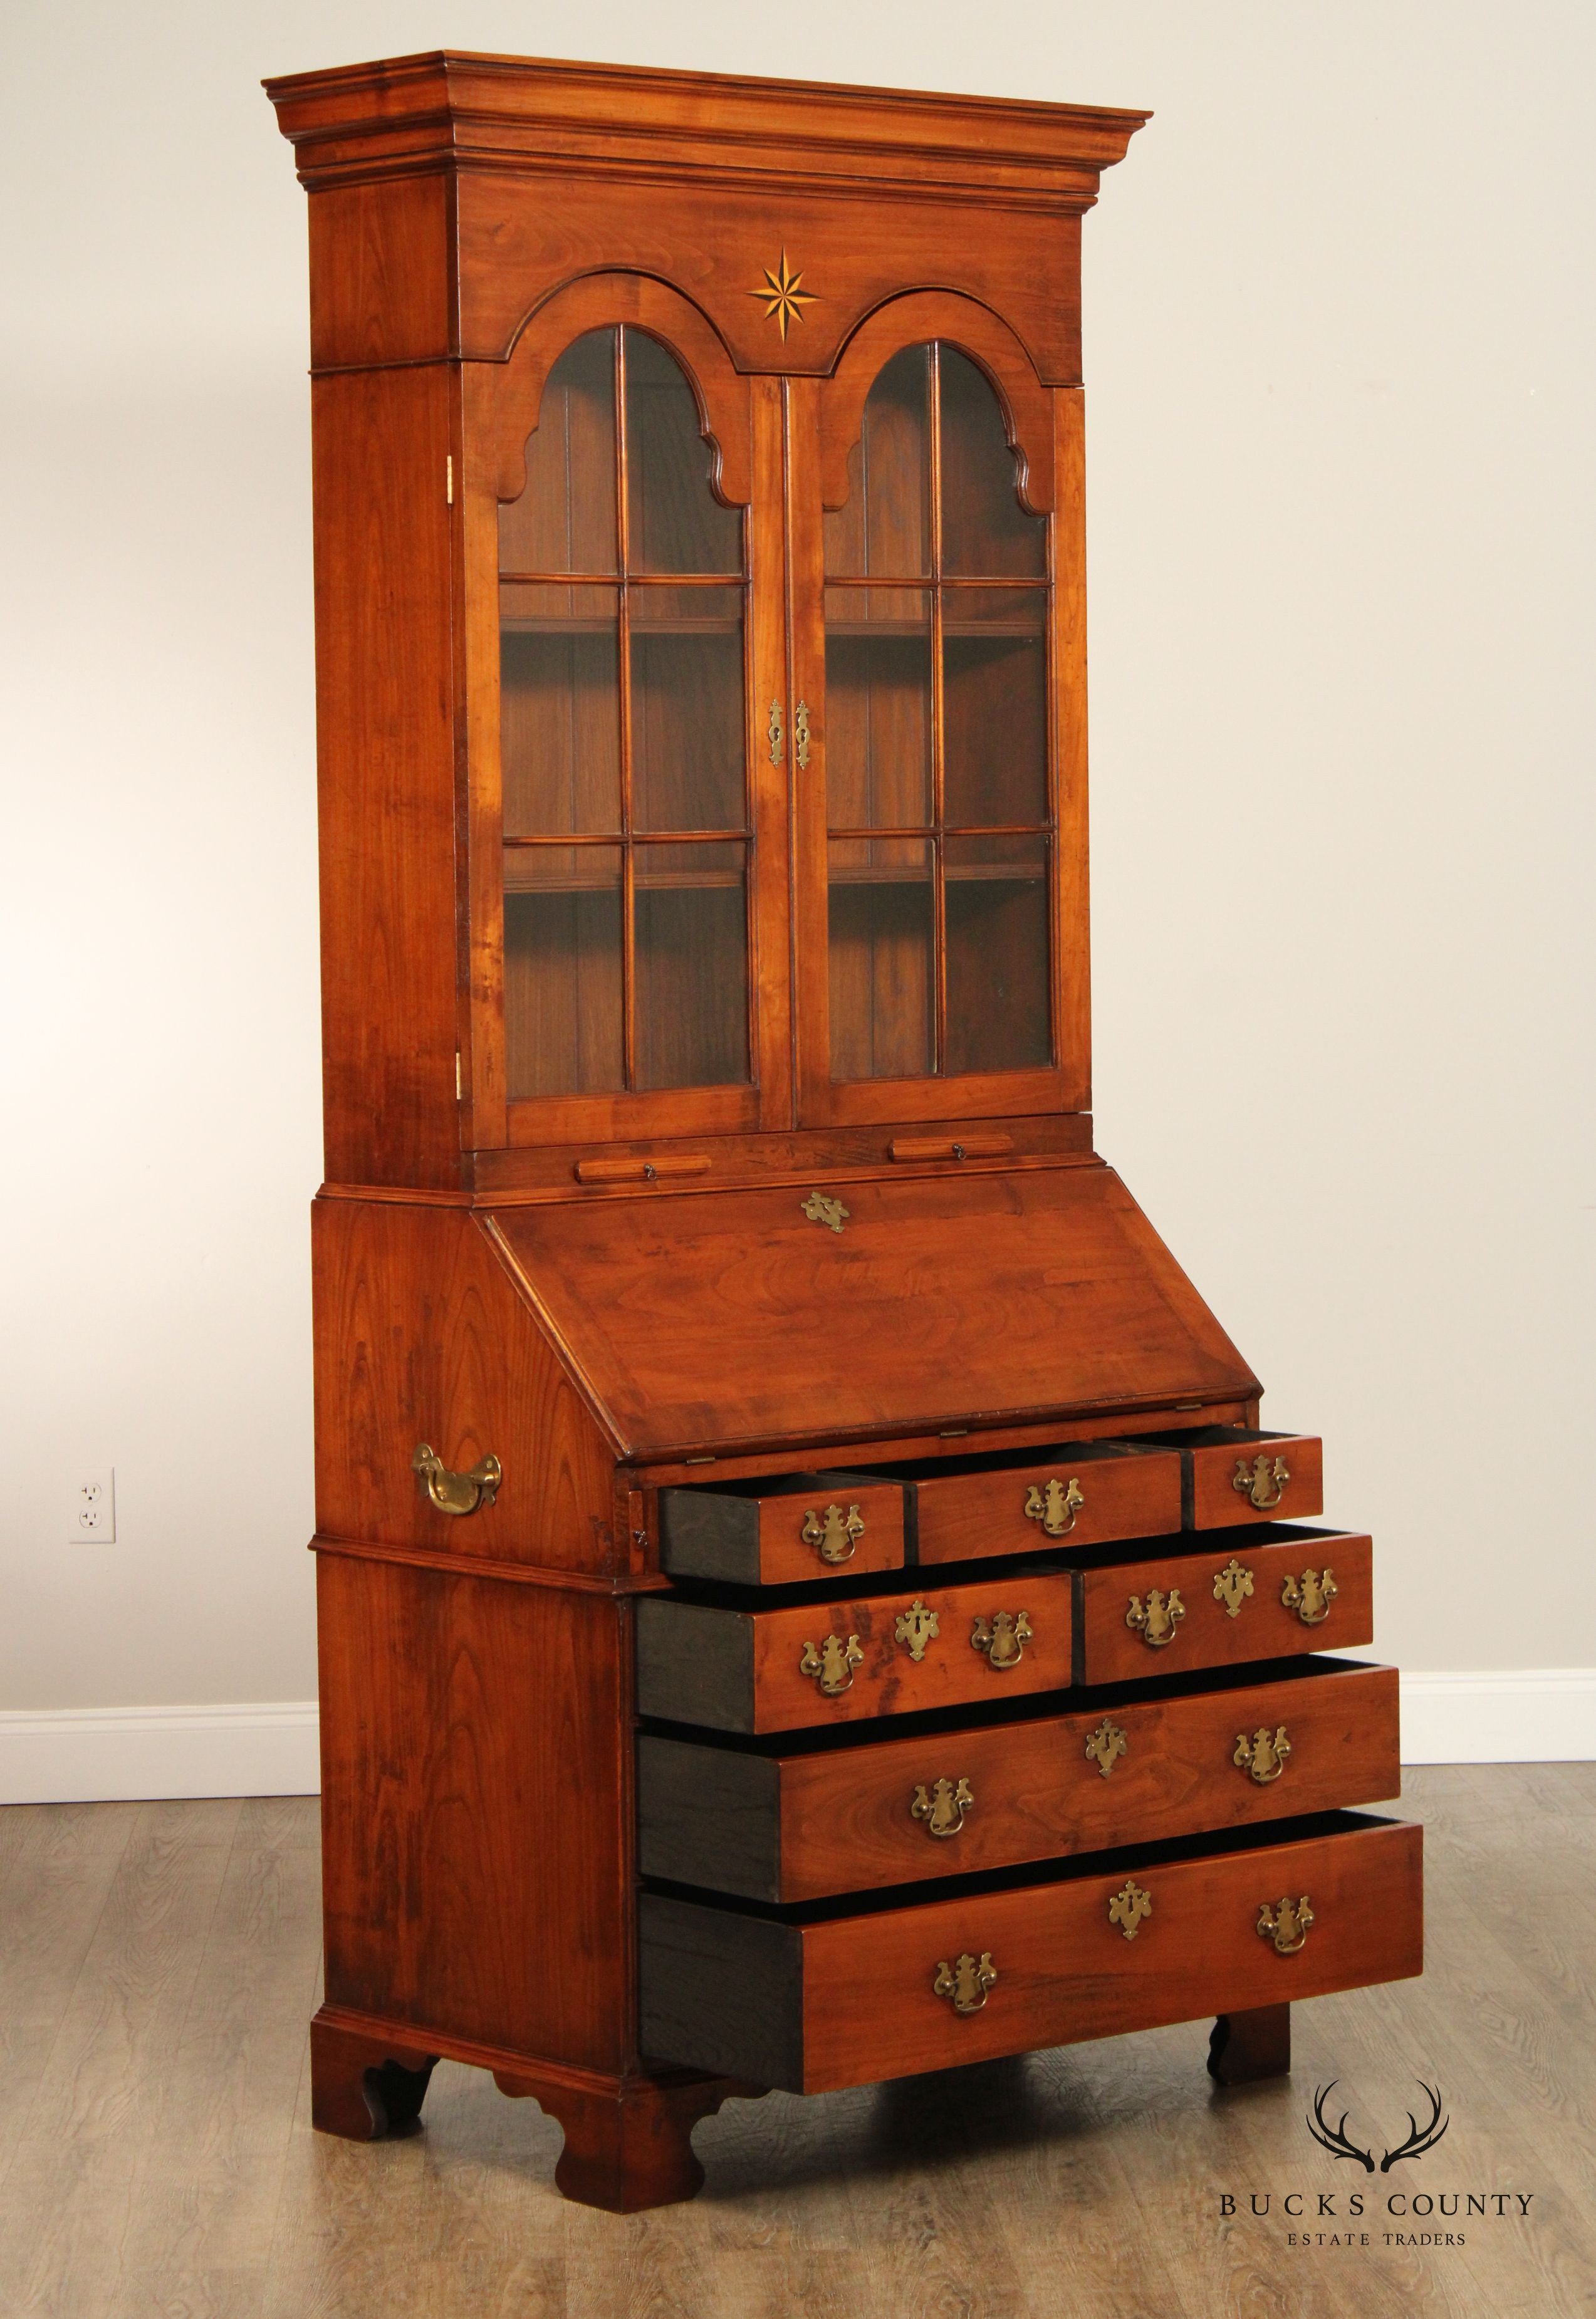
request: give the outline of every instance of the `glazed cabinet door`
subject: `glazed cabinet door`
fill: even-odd
[[[768,705],[780,694],[784,645],[780,391],[773,382],[740,377],[699,310],[659,282],[622,275],[588,277],[552,298],[528,320],[507,364],[465,365],[462,397],[469,767],[470,1136],[476,1147],[741,1131],[790,1119],[786,767]]]
[[[796,756],[799,1118],[812,1123],[978,1116],[1085,1106],[1087,1090],[1078,394],[1043,389],[1019,338],[987,309],[948,293],[919,293],[888,302],[854,334],[831,379],[791,381],[788,483],[792,549],[793,689],[804,741]]]

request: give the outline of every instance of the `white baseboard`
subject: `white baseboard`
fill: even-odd
[[[320,1785],[315,1701],[226,1705],[0,1712],[0,1804],[315,1794]],[[1596,1668],[1409,1673],[1402,1675],[1402,1758],[1414,1764],[1591,1760],[1596,1757]]]
[[[1410,1764],[1586,1761],[1596,1759],[1596,1668],[1405,1672],[1401,1675],[1402,1759]]]
[[[316,1794],[320,1788],[317,1702],[313,1701],[0,1712],[0,1804]]]

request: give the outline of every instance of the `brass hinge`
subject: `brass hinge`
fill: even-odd
[[[457,1049],[455,1059],[455,1096],[457,1103],[463,1099],[463,1072],[461,1051]]]
[[[446,456],[446,505],[453,506],[454,501],[454,472],[452,454]]]

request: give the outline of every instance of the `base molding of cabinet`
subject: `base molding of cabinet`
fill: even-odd
[[[442,2058],[490,2071],[502,2093],[533,2100],[562,2126],[565,2143],[555,2171],[555,2185],[568,2199],[621,2214],[690,2199],[702,2186],[705,2174],[691,2147],[692,2128],[730,2098],[760,2098],[766,2088],[683,2069],[623,2077],[600,2074],[330,2005],[322,2007],[311,2024],[312,2122],[317,2130],[360,2142],[394,2136],[416,2129],[432,2070]]]
[[[1291,2004],[1283,2003],[1219,2016],[1211,2033],[1207,2069],[1221,2085],[1238,2086],[1290,2074],[1291,2067]]]

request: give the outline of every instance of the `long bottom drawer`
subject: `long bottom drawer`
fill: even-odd
[[[1413,1823],[1339,1813],[1266,1828],[1220,1845],[1192,1840],[1055,1864],[1025,1879],[979,1877],[907,1908],[849,1901],[762,1914],[645,1891],[640,1898],[641,2029],[645,2055],[797,2091],[821,2091],[1219,2013],[1233,2012],[1414,1975],[1422,1970],[1421,1830]]]

